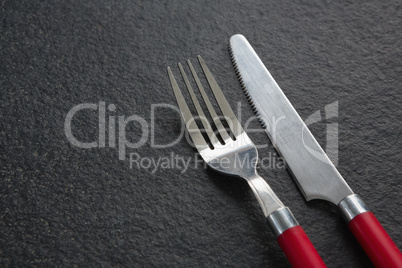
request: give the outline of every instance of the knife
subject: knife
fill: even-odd
[[[272,143],[281,156],[285,159],[287,165],[296,182],[307,201],[314,199],[322,199],[337,205],[343,217],[348,223],[349,228],[376,267],[402,267],[402,255],[399,249],[386,232],[374,215],[360,197],[354,193],[330,160],[309,130],[285,95],[275,81],[247,40],[243,35],[238,34],[231,37],[229,47],[235,69],[245,93]]]

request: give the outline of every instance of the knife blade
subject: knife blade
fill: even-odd
[[[318,199],[327,200],[338,206],[341,213],[348,224],[350,229],[374,264],[378,267],[402,267],[402,255],[398,248],[360,197],[353,192],[316,140],[256,53],[244,36],[239,34],[231,37],[229,46],[233,64],[246,95],[264,128],[273,145],[285,161],[290,172],[307,200]]]

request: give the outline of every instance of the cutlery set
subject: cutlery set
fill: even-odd
[[[241,35],[235,35],[230,38],[229,48],[235,70],[244,91],[274,147],[285,160],[287,167],[307,200],[318,199],[329,201],[338,207],[349,228],[376,267],[402,267],[402,255],[400,251],[362,199],[354,193],[337,170],[309,130],[285,95],[275,81],[245,37]],[[193,115],[180,89],[171,69],[167,68],[169,79],[183,119],[194,146],[210,168],[226,175],[242,178],[247,181],[259,204],[270,228],[276,237],[278,243],[284,252],[292,267],[326,267],[324,263],[304,231],[288,208],[280,200],[265,180],[257,174],[256,167],[258,156],[257,150],[233,112],[211,72],[202,58],[198,55],[198,60],[205,77],[223,117],[219,117],[206,92],[190,60],[187,61],[188,68],[210,116],[206,116],[182,65],[178,63],[178,68],[196,111],[197,115]],[[279,122],[274,120],[282,118]]]

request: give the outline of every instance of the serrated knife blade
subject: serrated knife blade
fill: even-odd
[[[284,158],[290,172],[307,200],[320,199],[329,201],[338,206],[349,227],[375,265],[379,267],[402,267],[402,254],[375,217],[369,210],[361,198],[353,192],[316,140],[256,53],[247,40],[243,35],[238,34],[231,37],[229,47],[235,69],[245,93],[272,143],[279,153]]]
[[[307,200],[318,199],[323,199],[331,202],[337,205],[342,199],[354,193],[353,192],[324,152],[280,88],[244,36],[240,35],[235,35],[230,40],[230,46],[235,69],[240,76],[243,87],[248,98],[256,112],[274,146],[283,157]]]

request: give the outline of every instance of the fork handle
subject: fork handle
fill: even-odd
[[[278,243],[282,249],[293,268],[305,268],[303,267],[321,268],[326,266],[313,245],[302,228],[297,222],[291,211],[286,207],[282,208],[278,209],[269,215],[267,219],[268,224],[275,235],[276,235]]]

